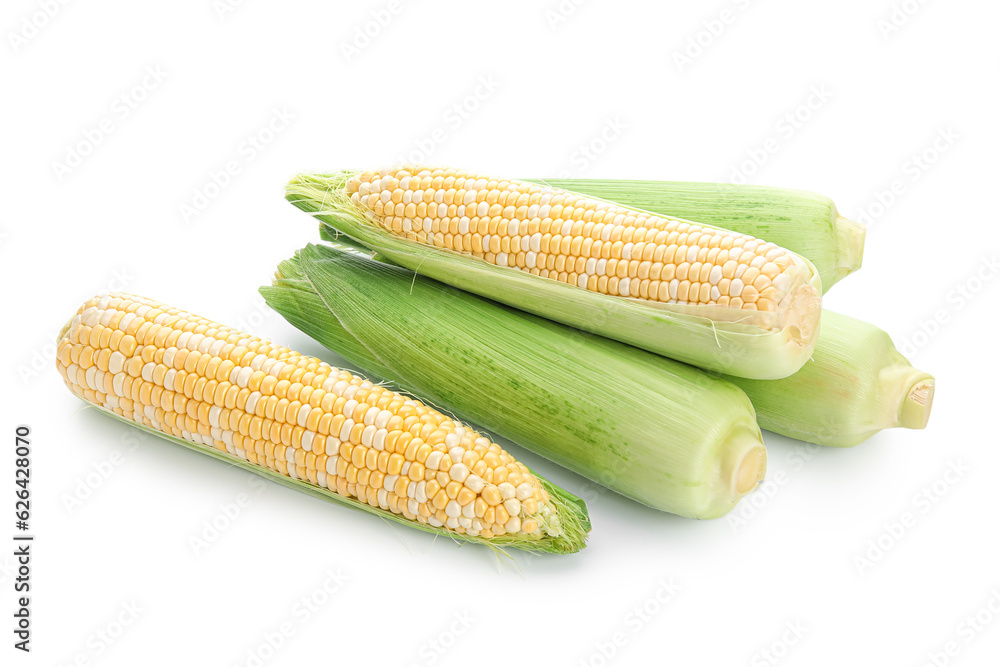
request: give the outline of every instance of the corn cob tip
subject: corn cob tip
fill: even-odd
[[[927,373],[920,373],[910,385],[900,405],[899,422],[901,427],[912,429],[922,429],[926,427],[929,420],[933,401],[935,386],[935,379]]]
[[[779,305],[779,320],[780,326],[787,334],[792,342],[804,348],[815,344],[822,311],[822,300],[819,289],[813,284],[804,284],[793,290]]]

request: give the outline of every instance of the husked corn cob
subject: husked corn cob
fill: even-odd
[[[708,518],[722,516],[756,488],[766,469],[766,454],[749,399],[733,385],[691,367],[609,339],[591,335],[476,296],[360,254],[340,245],[306,247],[294,258],[281,263],[273,285],[260,289],[269,305],[310,336],[363,369],[433,401],[603,485],[651,507],[689,517]]]
[[[496,443],[421,402],[309,357],[191,314],[135,295],[114,294],[87,300],[65,330],[58,344],[58,368],[69,388],[84,400],[144,427],[243,460],[255,469],[266,469],[395,518],[452,535],[529,549],[568,551],[582,548],[585,518],[555,495],[561,492],[537,477]]]
[[[405,166],[382,171],[298,176],[288,185],[288,200],[393,262],[452,285],[546,317],[710,369],[744,377],[773,380],[793,373],[805,362],[814,344],[820,308],[820,279],[813,264],[784,248],[738,233],[646,212],[529,182],[484,178],[459,170]]]
[[[801,190],[744,184],[693,182],[580,179],[528,179],[550,186],[566,189],[656,213],[714,225],[767,240],[786,248],[810,260],[816,267],[821,277],[824,292],[841,279],[861,267],[866,227],[840,215],[832,199],[820,194]]]

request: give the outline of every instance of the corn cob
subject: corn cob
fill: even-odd
[[[787,378],[774,381],[757,381],[731,377],[726,378],[746,391],[756,409],[758,422],[761,427],[787,436],[822,445],[844,447],[857,445],[881,430],[894,427],[921,429],[925,427],[930,415],[935,383],[931,375],[913,368],[895,348],[888,333],[870,324],[826,310],[822,316],[819,340],[811,360],[798,372]]]
[[[294,259],[281,263],[274,285],[260,289],[267,302],[295,326],[366,371],[454,409],[459,414],[632,499],[658,509],[696,518],[712,518],[726,513],[763,478],[766,456],[750,402],[736,387],[690,367],[626,345],[578,331],[487,300],[338,247],[307,246]]]
[[[725,230],[630,209],[612,203],[528,183],[477,178],[462,171],[410,167],[373,172],[299,176],[290,183],[286,195],[292,203],[400,265],[461,288],[534,313],[693,364],[738,376],[771,379],[788,376],[804,364],[814,345],[819,313],[819,276],[811,262],[778,246]]]
[[[582,548],[589,525],[583,503],[539,477],[487,438],[426,405],[320,361],[148,299],[126,294],[114,294],[87,300],[60,336],[57,366],[70,390],[87,402],[184,445],[234,461],[251,470],[326,499],[344,503],[432,532],[491,545],[555,552],[571,552]]]
[[[762,186],[715,183],[659,181],[566,179],[530,179],[535,182],[617,202],[625,206],[717,226],[767,240],[801,255],[813,263],[821,275],[823,292],[861,266],[865,233],[865,226],[840,216],[833,202],[825,196],[807,191]]]

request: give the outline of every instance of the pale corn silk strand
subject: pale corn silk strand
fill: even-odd
[[[561,534],[559,515],[538,478],[495,443],[416,400],[329,365],[180,310],[132,295],[115,294],[92,299],[81,307],[58,344],[58,368],[70,389],[83,399],[149,428],[227,453],[292,478],[299,479],[419,523],[472,537],[540,539]]]
[[[494,265],[514,268],[604,294],[672,304],[721,306],[737,309],[772,312],[799,286],[811,281],[810,267],[791,251],[749,236],[644,212],[545,185],[487,177],[460,170],[404,165],[387,169],[358,173],[347,182],[347,193],[355,205],[380,226],[395,235],[429,245],[479,257]]]

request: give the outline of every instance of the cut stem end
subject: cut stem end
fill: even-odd
[[[728,485],[731,491],[731,497],[738,499],[752,492],[764,479],[766,474],[767,460],[766,450],[760,438],[760,433],[747,429],[741,429],[729,437],[728,446],[727,465],[722,469],[727,476],[724,480]]]
[[[734,487],[735,495],[742,496],[751,492],[763,481],[766,473],[766,450],[761,445],[749,451],[738,465],[734,477]]]
[[[935,384],[933,377],[924,377],[917,380],[911,385],[901,403],[899,416],[900,426],[911,429],[921,429],[925,428],[929,420],[934,396]]]

